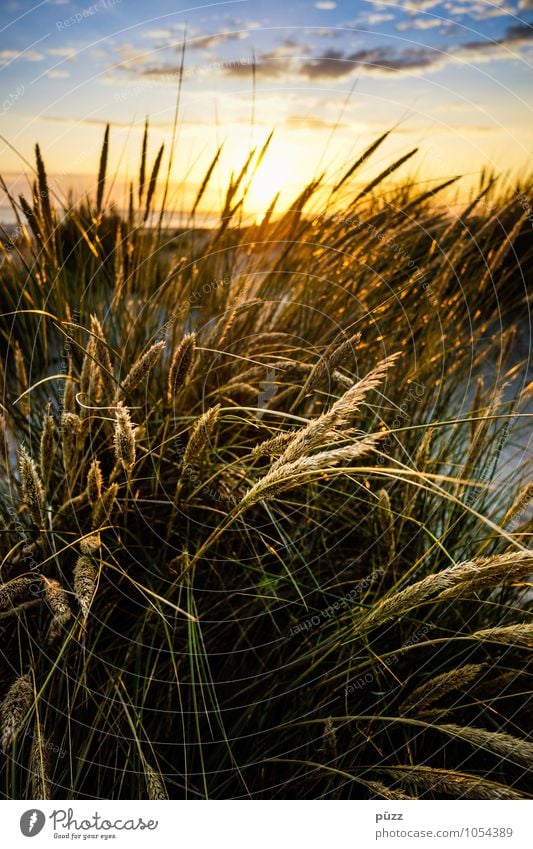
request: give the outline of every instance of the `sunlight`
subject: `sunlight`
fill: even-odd
[[[275,196],[279,191],[280,197],[276,208],[277,212],[283,211],[297,190],[298,178],[302,179],[301,168],[301,150],[295,145],[285,142],[279,142],[268,150],[260,166],[255,173],[251,181],[245,200],[245,210],[255,216],[257,223],[261,220]]]

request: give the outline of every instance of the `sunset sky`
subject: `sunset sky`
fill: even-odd
[[[75,182],[80,188],[96,170],[103,126],[112,123],[111,163],[118,173],[117,186],[136,174],[144,116],[148,115],[152,126],[150,153],[152,158],[162,140],[169,146],[183,38],[187,34],[179,137],[173,177],[186,204],[218,144],[226,142],[218,176],[220,187],[245,156],[250,144],[262,143],[272,128],[276,130],[271,150],[252,192],[258,210],[278,188],[288,196],[326,164],[334,173],[384,129],[399,124],[391,140],[381,149],[375,168],[417,145],[420,150],[414,167],[421,179],[439,180],[451,174],[476,175],[484,163],[500,169],[525,167],[533,148],[532,106],[533,0],[513,0],[500,4],[480,0],[318,1],[243,0],[195,5],[177,0],[97,0],[93,2],[2,0],[0,58],[2,63],[0,109],[2,135],[21,156],[31,159],[34,142],[39,141],[48,167],[63,188]],[[1,172],[16,184],[25,162],[1,141]],[[217,180],[205,204],[217,207]],[[252,70],[255,61],[255,97]]]

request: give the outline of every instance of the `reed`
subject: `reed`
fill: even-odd
[[[523,279],[533,254],[521,204],[511,183],[485,183],[465,199],[447,180],[429,186],[402,174],[416,159],[404,157],[368,176],[366,168],[387,140],[384,133],[334,174],[318,175],[283,211],[274,197],[257,225],[246,217],[246,195],[269,139],[250,152],[229,180],[220,223],[203,229],[201,217],[210,184],[223,165],[222,151],[215,155],[200,186],[187,228],[165,228],[171,193],[161,147],[151,162],[148,121],[124,217],[111,205],[111,129],[105,133],[92,196],[64,208],[55,203],[41,150],[36,151],[36,189],[25,200],[5,194],[22,229],[15,249],[2,252],[0,330],[4,343],[0,493],[2,678],[0,781],[6,798],[137,798],[528,799],[531,765],[529,652],[533,638],[527,613],[532,571],[529,465],[507,467],[507,447],[526,443],[531,397],[522,356]],[[48,758],[50,730],[64,757]],[[29,720],[34,731],[33,748],[22,734]],[[529,177],[522,191],[533,194]]]

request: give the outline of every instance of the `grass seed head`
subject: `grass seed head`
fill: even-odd
[[[6,750],[11,743],[16,734],[20,731],[24,718],[32,706],[33,700],[33,688],[30,675],[26,674],[16,679],[8,691],[0,707],[0,746],[2,750]]]
[[[34,523],[38,527],[43,527],[44,523],[44,488],[37,472],[36,465],[23,446],[19,452],[19,467],[23,499],[27,505],[31,517]]]
[[[168,380],[168,401],[170,402],[177,392],[184,384],[190,372],[193,362],[196,345],[196,335],[193,333],[185,336],[179,344],[172,359],[169,371]]]
[[[134,390],[144,379],[155,365],[160,357],[165,344],[164,340],[152,345],[147,352],[136,361],[133,365],[122,383],[122,389],[124,393],[128,393]]]
[[[136,450],[135,441],[135,430],[132,424],[128,410],[120,402],[116,409],[115,418],[116,419],[114,436],[115,456],[117,461],[127,472],[131,472],[135,463]]]
[[[90,504],[94,507],[100,499],[102,493],[103,481],[103,477],[99,460],[93,459],[89,468],[87,479],[87,494]]]
[[[93,563],[90,557],[83,555],[78,558],[74,571],[74,590],[84,619],[87,619],[96,588],[97,578],[97,572]]]

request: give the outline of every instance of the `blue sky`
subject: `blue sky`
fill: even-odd
[[[182,157],[173,178],[193,185],[219,141],[226,140],[226,169],[235,168],[250,142],[259,142],[273,126],[276,132],[271,171],[278,170],[291,186],[307,178],[324,158],[333,168],[387,126],[399,124],[385,156],[416,144],[420,149],[418,164],[422,174],[437,178],[452,173],[474,174],[485,162],[497,169],[524,166],[532,150],[533,130],[532,114],[533,0],[490,3],[483,0],[436,0],[287,2],[252,0],[203,4],[138,0],[48,0],[38,3],[1,0],[0,39],[2,133],[22,156],[30,158],[34,141],[40,141],[50,170],[64,177],[93,173],[102,126],[112,122],[114,167],[125,180],[134,168],[144,116],[150,115],[153,147],[169,139],[183,36],[187,33],[180,134]],[[3,170],[14,173],[23,169],[22,160],[2,144]]]

